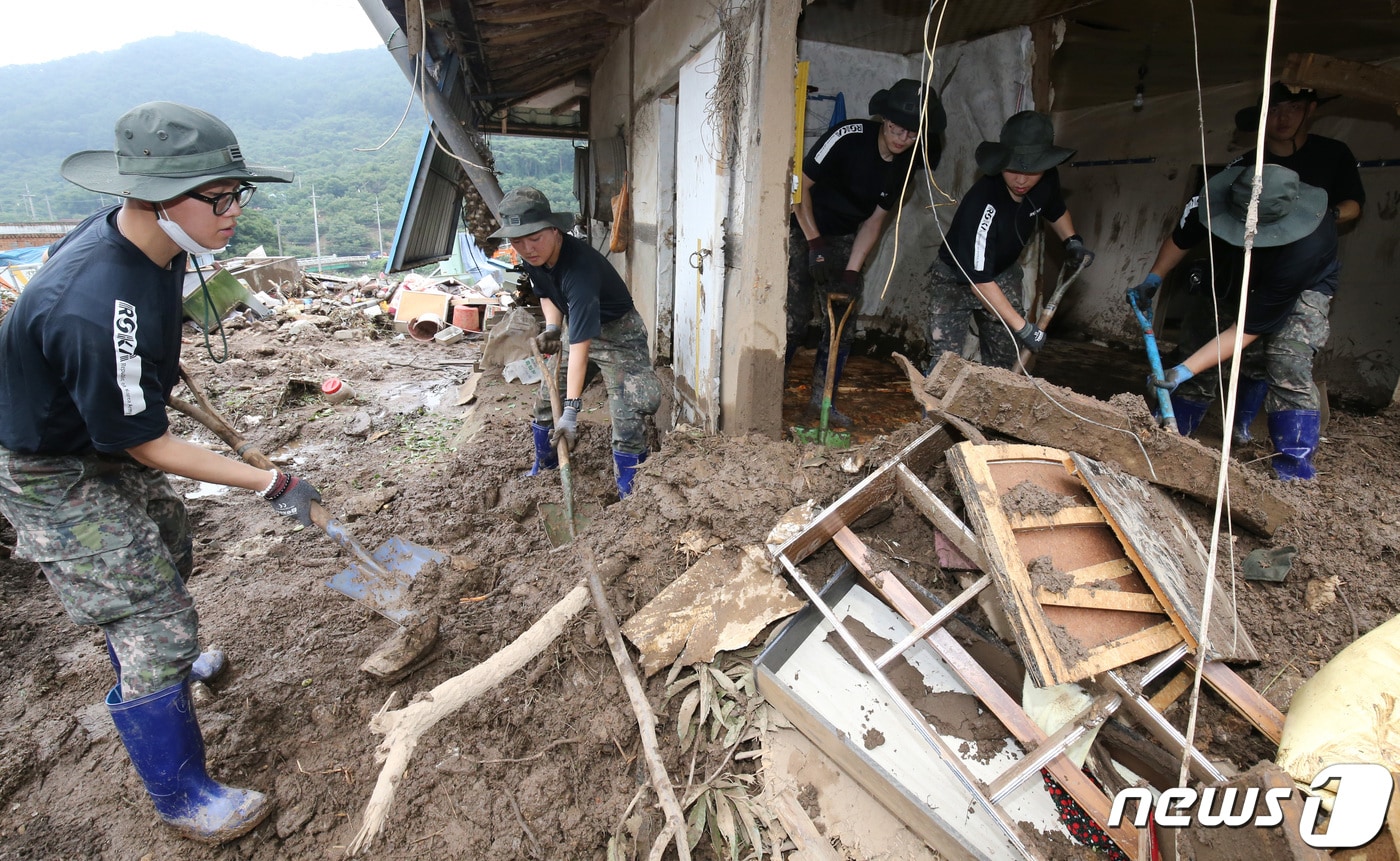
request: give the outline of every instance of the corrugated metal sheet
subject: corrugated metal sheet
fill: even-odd
[[[391,252],[388,270],[394,272],[411,269],[446,259],[453,254],[463,197],[460,188],[466,177],[461,164],[438,146],[431,134],[431,125],[425,132]]]

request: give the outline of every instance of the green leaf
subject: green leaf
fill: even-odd
[[[687,818],[687,839],[689,847],[693,849],[698,845],[701,836],[706,829],[707,821],[707,801],[705,795],[702,795],[693,806]]]
[[[677,728],[678,736],[682,744],[686,744],[693,728],[692,722],[701,698],[701,692],[698,688],[689,692],[682,701],[677,720]]]

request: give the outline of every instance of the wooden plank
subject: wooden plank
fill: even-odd
[[[1261,694],[1250,686],[1227,666],[1217,661],[1208,660],[1202,671],[1202,678],[1238,711],[1276,745],[1280,744],[1285,718],[1283,714]],[[1187,664],[1194,667],[1194,658],[1187,658]]]
[[[1163,608],[1155,595],[1104,589],[1072,588],[1062,594],[1041,586],[1035,594],[1036,600],[1042,605],[1083,607],[1092,609],[1115,610],[1142,613],[1164,614]]]
[[[1110,525],[1165,610],[1179,627],[1193,653],[1199,650],[1207,556],[1198,535],[1171,502],[1140,479],[1119,472],[1080,454],[1071,454],[1073,468],[1106,513]],[[1255,661],[1259,658],[1236,615],[1231,610],[1227,594],[1216,580],[1211,623],[1207,633],[1211,657]]]
[[[1024,514],[1009,512],[1006,517],[1013,531],[1067,527],[1104,525],[1105,521],[1104,515],[1097,506],[1069,506],[1049,515],[1040,513]]]
[[[1188,494],[1213,506],[1216,495],[1216,477],[1220,467],[1219,453],[1197,442],[1162,429],[1135,427],[1125,414],[1106,403],[1007,371],[974,364],[947,353],[934,370],[945,378],[928,380],[926,391],[945,389],[943,409],[972,423],[1030,443],[1052,445],[1073,441],[1075,450],[1098,460],[1117,463],[1124,472]],[[1230,464],[1230,512],[1235,522],[1267,537],[1295,515],[1294,507],[1278,495],[1268,480],[1237,465]],[[1052,391],[1069,412],[1049,402],[1036,385]],[[950,384],[945,377],[954,373]]]
[[[1190,773],[1198,779],[1208,784],[1223,781],[1225,777],[1195,748],[1187,744],[1185,738],[1160,713],[1153,709],[1145,697],[1131,689],[1117,673],[1111,670],[1102,674],[1100,678],[1106,687],[1123,698],[1125,706],[1139,719],[1147,732],[1179,757],[1186,756]]]
[[[1076,586],[1083,586],[1115,580],[1124,577],[1137,574],[1137,570],[1127,558],[1123,558],[1087,566],[1064,572],[1067,576],[1072,577]]]
[[[1304,87],[1390,105],[1400,111],[1400,70],[1313,53],[1289,53],[1280,74],[1280,82],[1297,87]]]
[[[1034,748],[1046,742],[1048,736],[945,628],[938,628],[924,639],[972,692],[1025,747]],[[1107,824],[1112,802],[1072,760],[1061,754],[1046,764],[1046,769],[1130,858],[1137,858],[1137,829],[1126,821],[1116,828],[1109,828]],[[854,567],[862,573],[875,591],[912,625],[923,623],[931,614],[897,578],[886,572],[875,572],[869,562],[869,551],[861,540],[848,528],[842,528],[832,539]]]
[[[1147,656],[1159,653],[1175,646],[1182,641],[1180,633],[1170,621],[1164,621],[1156,625],[1142,630],[1092,650],[1077,667],[1077,671],[1091,675],[1121,667]]]
[[[906,464],[901,463],[896,466],[899,486],[908,500],[980,570],[987,572],[986,556],[981,544],[975,535],[914,473]]]
[[[1149,703],[1155,711],[1163,711],[1181,697],[1191,686],[1193,682],[1193,674],[1187,670],[1181,670],[1155,694],[1149,698]]]

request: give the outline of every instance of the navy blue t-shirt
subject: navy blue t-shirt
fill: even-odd
[[[121,234],[116,227],[116,207],[91,216],[51,248],[50,255],[0,325],[0,445],[14,452],[40,454],[117,453],[160,437],[167,429],[166,401],[178,378],[182,317],[182,289],[186,257],[178,254],[169,268],[160,267]]]
[[[634,310],[634,304],[625,283],[617,272],[600,253],[579,239],[564,233],[560,253],[554,267],[536,267],[522,261],[521,266],[529,276],[534,295],[550,300],[566,317],[570,345],[595,338],[600,334],[602,325],[617,320]]]
[[[940,258],[955,271],[961,266],[973,283],[989,283],[1015,263],[1033,235],[1037,218],[1053,223],[1067,212],[1062,196],[1057,168],[1050,168],[1019,203],[1013,198],[1001,174],[984,176],[976,182],[960,202],[939,253]]]
[[[814,220],[822,236],[844,236],[854,234],[878,206],[889,212],[897,206],[902,186],[917,148],[913,147],[887,162],[880,156],[879,145],[882,123],[875,120],[855,120],[832,128],[816,141],[803,160],[802,171],[813,184],[810,191]],[[914,170],[923,169],[923,158],[914,159]],[[930,161],[936,168],[937,153]]]

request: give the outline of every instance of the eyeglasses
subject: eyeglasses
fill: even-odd
[[[228,212],[236,200],[241,209],[248,204],[256,191],[256,186],[244,184],[234,191],[220,193],[212,196],[208,196],[193,192],[187,192],[185,196],[210,204],[215,215],[222,216]]]
[[[917,137],[917,131],[912,131],[901,126],[891,121],[886,121],[890,132],[891,137],[897,140],[912,140]]]

